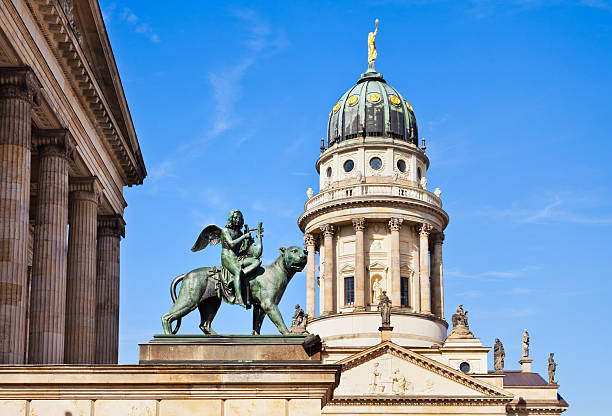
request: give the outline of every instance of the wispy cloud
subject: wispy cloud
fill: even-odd
[[[141,18],[134,13],[130,8],[124,7],[121,12],[116,13],[117,7],[116,3],[111,3],[102,11],[102,15],[105,22],[108,26],[117,16],[122,21],[126,23],[137,33],[144,35],[151,41],[158,44],[160,41],[159,35],[152,28],[149,23],[143,22]]]
[[[505,270],[494,270],[478,272],[468,272],[455,268],[448,268],[445,272],[445,276],[448,277],[472,279],[489,280],[497,280],[512,279],[521,277],[528,273],[540,269],[535,266],[526,266],[519,269]]]
[[[234,108],[242,93],[242,81],[249,68],[254,65],[259,57],[272,54],[286,47],[288,43],[282,32],[272,29],[268,22],[251,9],[236,9],[232,14],[242,22],[241,27],[246,28],[244,42],[246,49],[242,57],[235,63],[219,70],[208,74],[208,80],[212,87],[216,104],[214,121],[211,136],[214,137],[226,131],[232,127],[232,121],[237,122]]]
[[[578,214],[569,209],[565,200],[560,195],[556,195],[542,207],[529,209],[525,208],[509,208],[501,209],[489,208],[479,211],[481,215],[504,218],[512,218],[521,223],[554,223],[559,222],[589,225],[612,225],[612,217]]]

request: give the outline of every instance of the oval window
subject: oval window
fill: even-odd
[[[382,165],[382,160],[378,157],[374,157],[370,159],[369,163],[371,168],[375,170],[377,170],[381,169]]]
[[[328,178],[331,177],[332,173],[332,168],[330,167],[328,167],[326,171],[326,174]]]
[[[420,181],[422,177],[422,175],[420,167],[418,167],[417,170],[417,177],[418,181]]]
[[[354,161],[349,159],[350,160],[345,161],[344,165],[343,165],[345,172],[349,172],[353,170],[354,166]]]
[[[397,169],[401,172],[405,172],[406,170],[406,162],[402,159],[401,159],[397,161]]]
[[[462,362],[460,365],[460,371],[464,373],[468,373],[470,371],[470,367],[469,363],[465,362]]]

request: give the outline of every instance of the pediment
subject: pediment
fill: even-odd
[[[334,393],[336,398],[352,396],[388,398],[392,397],[423,398],[465,398],[484,399],[488,398],[503,399],[513,397],[506,392],[499,388],[480,381],[431,359],[387,341],[342,360],[337,363],[342,365],[342,372],[340,382]]]
[[[373,261],[368,267],[369,270],[371,271],[380,270],[378,271],[383,271],[387,269],[387,267],[385,264],[378,261]]]
[[[414,276],[415,272],[410,266],[408,263],[401,263],[400,266],[400,271],[404,273],[407,273]]]
[[[346,264],[340,269],[341,273],[349,273],[354,272],[355,269],[353,265],[351,264]]]

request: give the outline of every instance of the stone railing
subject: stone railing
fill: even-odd
[[[335,188],[328,188],[315,195],[306,202],[305,207],[305,212],[322,204],[347,198],[374,196],[391,196],[402,197],[422,201],[433,205],[442,209],[442,201],[432,193],[422,189],[394,184],[357,184]]]

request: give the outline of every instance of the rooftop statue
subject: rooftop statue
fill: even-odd
[[[210,326],[223,300],[231,304],[237,304],[249,308],[253,305],[253,334],[258,334],[266,314],[283,334],[289,333],[278,308],[279,303],[288,283],[295,274],[303,270],[307,261],[307,252],[303,248],[294,246],[280,248],[280,255],[271,265],[261,266],[263,227],[261,222],[255,230],[245,227],[244,233],[240,231],[243,225],[243,216],[239,210],[231,210],[226,227],[222,228],[212,224],[203,229],[191,251],[199,251],[211,244],[222,244],[221,263],[223,267],[202,267],[176,277],[171,284],[170,292],[174,304],[168,313],[162,315],[162,326],[166,334],[177,334],[183,317],[198,307],[201,317],[200,329],[206,334],[217,334]],[[257,246],[249,234],[257,230]],[[182,282],[178,296],[175,289]],[[177,321],[176,328],[172,329],[173,321]]]
[[[497,338],[495,339],[494,352],[494,368],[496,372],[502,372],[504,368],[504,363],[505,353],[503,345],[500,340]]]
[[[475,338],[474,337],[473,333],[469,330],[468,319],[467,315],[469,311],[464,310],[461,303],[456,310],[456,313],[452,315],[452,323],[453,327],[451,332],[448,337],[450,339],[471,338]]]
[[[554,360],[554,353],[550,353],[550,355],[548,361],[548,372],[549,384],[554,385],[558,384],[557,383],[554,379],[557,366],[557,365]]]
[[[530,340],[529,335],[527,329],[524,329],[524,331],[522,341],[522,358],[528,358],[529,354],[529,344]]]
[[[390,319],[391,309],[392,303],[388,296],[386,291],[383,291],[377,308],[380,311],[382,320],[382,327],[386,327],[390,326]]]
[[[378,20],[376,18],[375,25],[375,31],[368,34],[368,59],[369,69],[374,69],[375,61],[377,57],[377,52],[375,42],[375,38],[377,34]]]

